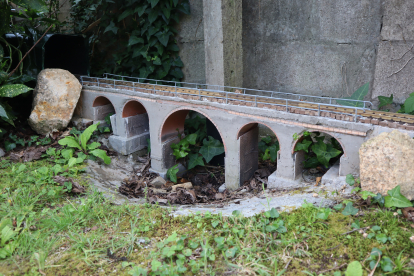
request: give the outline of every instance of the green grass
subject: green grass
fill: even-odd
[[[48,161],[39,161],[20,164],[3,160],[0,164],[0,226],[9,225],[16,233],[6,244],[15,244],[16,248],[11,255],[0,261],[0,275],[146,275],[243,275],[319,275],[332,275],[339,269],[344,274],[348,264],[355,260],[361,262],[366,276],[370,271],[370,254],[374,247],[382,250],[383,268],[379,264],[374,275],[382,275],[387,268],[385,260],[388,256],[392,262],[390,267],[396,275],[414,274],[409,262],[413,255],[414,245],[409,238],[414,235],[414,230],[401,215],[394,215],[395,211],[375,207],[361,209],[362,216],[346,216],[340,211],[317,208],[309,204],[288,213],[279,213],[275,210],[246,219],[238,214],[228,217],[206,213],[183,217],[170,217],[170,209],[151,205],[113,205],[84,181],[82,177],[81,167],[77,167],[68,172],[61,172]],[[87,193],[80,197],[73,196],[51,179],[57,173],[73,177],[87,187]],[[376,225],[380,227],[366,230],[367,234],[373,233],[371,238],[365,238],[357,231],[343,235],[359,224],[360,228]],[[108,258],[108,249],[113,256]]]

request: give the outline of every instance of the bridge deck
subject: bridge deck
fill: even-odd
[[[312,116],[321,116],[339,120],[378,124],[384,126],[401,129],[414,130],[414,115],[371,110],[372,104],[367,101],[345,100],[353,103],[356,107],[351,107],[337,104],[344,99],[311,96],[298,94],[269,91],[247,89],[243,88],[174,82],[125,77],[107,74],[107,78],[100,78],[81,76],[81,82],[83,86],[94,86],[154,94],[159,94],[165,96],[177,97],[194,100],[209,101],[235,105],[242,105],[270,109]],[[128,78],[136,81],[127,81]],[[154,83],[145,83],[145,81]]]

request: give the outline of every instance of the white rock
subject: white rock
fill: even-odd
[[[224,192],[226,189],[226,184],[225,183],[221,185],[218,190],[219,192],[220,193]]]
[[[52,131],[66,128],[71,119],[80,96],[81,89],[81,85],[74,75],[65,70],[59,69],[45,69],[38,74],[37,85],[34,91],[33,109],[28,121],[33,130],[40,134],[46,134]]]
[[[0,149],[0,157],[3,157],[5,155],[5,151],[1,148]]]

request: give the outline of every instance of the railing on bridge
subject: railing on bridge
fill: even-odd
[[[225,86],[180,82],[148,79],[110,74],[106,73],[104,78],[81,76],[81,82],[83,86],[93,86],[138,92],[145,92],[153,94],[161,93],[165,96],[187,98],[182,95],[188,95],[188,98],[193,100],[210,101],[228,104],[245,105],[254,107],[276,109],[280,111],[317,116],[325,116],[335,118],[341,116],[342,120],[353,121],[357,122],[359,117],[366,116],[366,112],[370,110],[372,106],[372,102],[355,100],[305,95],[298,94],[233,87]],[[347,106],[339,104],[341,101],[351,103],[355,106]]]

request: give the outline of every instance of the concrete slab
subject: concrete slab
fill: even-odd
[[[119,153],[123,155],[127,155],[140,150],[146,147],[147,147],[148,144],[146,140],[150,138],[149,132],[146,132],[146,133],[128,138],[113,135],[109,137],[109,142],[112,148],[113,148]]]

